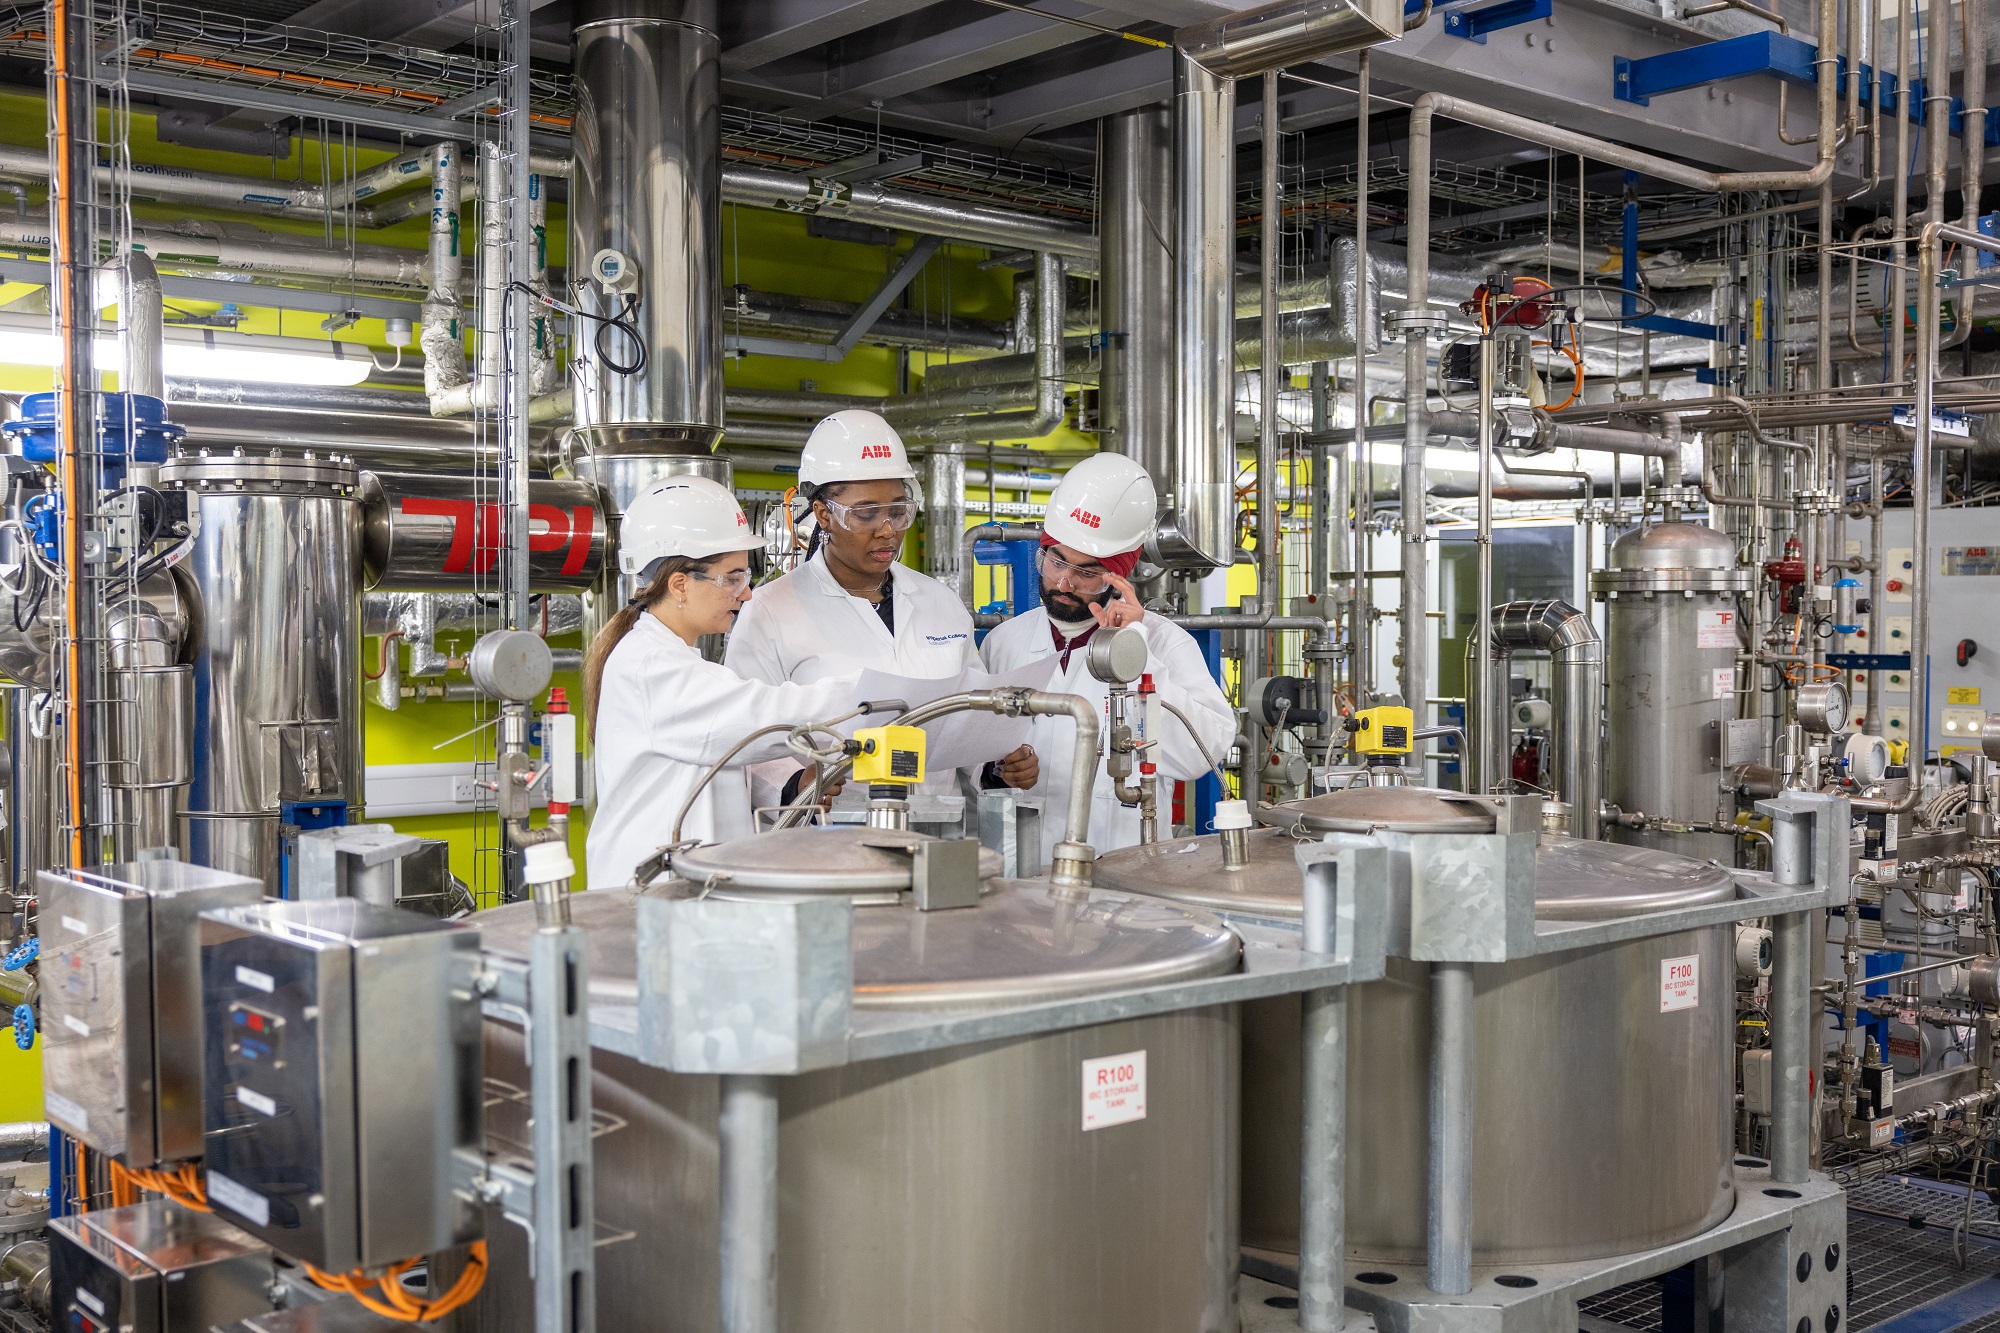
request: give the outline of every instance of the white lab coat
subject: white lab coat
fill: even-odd
[[[938,581],[901,563],[892,565],[895,634],[891,635],[873,604],[844,590],[818,556],[755,591],[729,635],[724,664],[746,678],[767,682],[814,682],[833,675],[852,676],[868,668],[914,679],[942,679],[979,665],[973,622],[957,595]],[[758,804],[776,804],[780,787],[800,766],[782,761],[756,769]],[[961,795],[953,772],[931,773],[919,790],[930,795]]]
[[[593,758],[597,798],[587,842],[588,885],[592,890],[629,884],[636,866],[669,842],[673,822],[701,775],[738,741],[761,726],[834,717],[853,706],[854,677],[833,677],[811,685],[754,682],[706,659],[650,613],[643,613],[606,661],[597,704]],[[783,755],[785,736],[780,732],[751,743],[706,787],[684,820],[682,837],[718,841],[753,833],[746,765]]]
[[[1237,731],[1235,713],[1212,676],[1193,637],[1161,616],[1149,614],[1136,625],[1148,643],[1148,669],[1163,700],[1179,708],[1198,729],[1211,754],[1222,761]],[[1050,865],[1054,846],[1066,838],[1075,724],[1068,717],[1036,717],[1028,737],[1040,759],[1040,781],[1029,793],[1042,798],[1043,867]],[[981,651],[987,670],[996,674],[1058,656],[1046,608],[1037,608],[1007,621],[987,634]],[[1095,773],[1089,842],[1101,852],[1138,844],[1140,833],[1140,810],[1119,804],[1100,757]],[[1162,781],[1159,796],[1162,820],[1170,816],[1171,780],[1196,780],[1211,770],[1185,727],[1165,711],[1156,757]],[[1052,692],[1074,693],[1092,701],[1101,713],[1100,756],[1104,753],[1108,729],[1109,688],[1089,673],[1086,644],[1071,653],[1067,671],[1059,671],[1046,688]]]

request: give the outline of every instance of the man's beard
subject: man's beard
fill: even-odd
[[[1074,593],[1064,590],[1043,589],[1043,601],[1051,616],[1057,619],[1073,622],[1080,622],[1092,620],[1088,602]]]

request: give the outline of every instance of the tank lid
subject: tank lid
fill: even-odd
[[[1280,828],[1261,828],[1247,836],[1247,864],[1234,870],[1224,867],[1220,838],[1208,834],[1128,847],[1100,855],[1093,870],[1096,883],[1103,888],[1141,893],[1214,911],[1280,920],[1297,919],[1302,913],[1302,879],[1294,856],[1299,841]]]
[[[1592,589],[1598,593],[1626,591],[1740,591],[1750,587],[1751,571],[1737,567],[1735,539],[1705,524],[1663,523],[1629,532],[1614,542],[1608,556],[1609,567],[1592,574]]]
[[[1545,836],[1537,850],[1536,916],[1552,920],[1596,920],[1731,900],[1736,893],[1731,875],[1714,865],[1650,849]],[[1250,837],[1248,862],[1240,871],[1223,869],[1219,839],[1211,834],[1128,848],[1101,855],[1093,870],[1099,885],[1124,891],[1147,894],[1216,911],[1283,920],[1301,916],[1302,878],[1295,857],[1296,841],[1279,829],[1267,829]]]
[[[1727,569],[1735,567],[1736,543],[1727,534],[1707,526],[1689,523],[1663,523],[1629,532],[1614,542],[1609,555],[1610,567],[1618,569],[1672,569],[1687,568]]]
[[[977,907],[925,913],[897,906],[859,906],[853,919],[854,1003],[862,1009],[977,1008],[1043,1002],[1104,991],[1190,980],[1233,972],[1240,962],[1240,940],[1214,917],[1163,900],[1100,890],[1057,895],[1047,884],[999,879]],[[571,895],[571,918],[589,936],[591,1001],[600,1006],[637,1006],[637,891],[628,888]],[[519,902],[476,914],[484,950],[526,959],[536,927],[532,903]]]
[[[738,891],[753,890],[808,894],[862,894],[899,893],[911,888],[913,855],[918,844],[937,840],[927,833],[848,826],[828,828],[793,828],[690,849],[673,855],[673,873],[690,882]],[[979,856],[980,877],[984,879],[1000,874],[1004,862],[996,851],[982,847]]]
[[[182,453],[172,456],[160,468],[162,482],[196,490],[227,486],[270,485],[290,488],[325,489],[351,497],[360,483],[360,470],[352,459],[337,455],[315,456],[310,452],[300,455],[286,455],[274,449],[266,453],[251,453],[239,448],[227,453]]]
[[[1259,809],[1259,819],[1266,824],[1283,827],[1297,827],[1316,832],[1366,832],[1381,830],[1404,832],[1473,833],[1491,832],[1497,823],[1493,810],[1481,802],[1456,791],[1418,786],[1353,787]]]
[[[1561,920],[1597,920],[1733,900],[1736,892],[1733,878],[1718,865],[1648,848],[1559,837],[1544,838],[1537,856],[1536,910],[1538,917]]]

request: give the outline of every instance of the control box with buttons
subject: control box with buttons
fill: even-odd
[[[1924,700],[1911,700],[1908,669],[1882,672],[1885,711],[1892,705],[1904,724],[1883,729],[1890,740],[1908,739],[1910,707],[1928,706],[1928,746],[1934,755],[1976,748],[1982,737],[1969,729],[1991,708],[2000,708],[2000,652],[1980,647],[1981,627],[1990,621],[2000,593],[2000,562],[1966,558],[1968,552],[1993,546],[2000,523],[1989,508],[1936,508],[1930,513],[1927,569],[1930,608]],[[1885,543],[1883,644],[1875,645],[1851,636],[1840,636],[1844,649],[1854,652],[1895,654],[1912,653],[1912,583],[1911,512],[1894,508],[1885,514]]]
[[[207,1197],[218,1213],[288,1256],[333,1271],[380,1265],[462,1244],[481,1235],[480,1212],[451,1189],[453,1154],[481,1148],[483,1128],[481,1020],[477,991],[478,931],[472,927],[347,898],[266,903],[203,915],[201,974],[207,1067]]]

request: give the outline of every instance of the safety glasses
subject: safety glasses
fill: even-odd
[[[910,500],[881,503],[866,503],[847,505],[831,500],[822,500],[837,522],[850,532],[872,531],[886,524],[896,531],[905,531],[912,526],[917,512],[917,505]]]
[[[740,568],[721,575],[705,572],[693,572],[690,576],[712,584],[731,597],[739,596],[751,586],[752,576],[749,568]]]
[[[1087,594],[1099,593],[1109,586],[1109,577],[1102,565],[1082,567],[1069,563],[1048,547],[1042,547],[1039,553],[1044,583],[1059,587],[1065,584],[1072,591]]]

